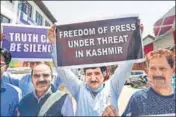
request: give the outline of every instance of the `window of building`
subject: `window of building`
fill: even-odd
[[[45,26],[50,26],[50,25],[46,20],[45,22]]]
[[[36,11],[36,15],[35,22],[38,24],[36,25],[41,25],[42,27],[42,23],[43,19],[41,15]]]
[[[26,1],[19,1],[18,8],[31,18],[32,18],[32,6]]]
[[[10,23],[10,19],[5,16],[1,14],[1,15],[0,19],[1,23]]]

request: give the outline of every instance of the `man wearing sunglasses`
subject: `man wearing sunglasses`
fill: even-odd
[[[39,63],[38,65],[34,66],[31,73],[32,77],[32,82],[35,89],[33,92],[27,95],[20,101],[19,108],[18,108],[20,116],[73,116],[73,107],[72,102],[70,98],[67,94],[65,94],[58,90],[57,92],[53,93],[51,83],[53,79],[52,70],[52,69],[49,64],[45,63]]]
[[[21,95],[21,90],[17,87],[10,84],[5,81],[4,82],[4,77],[2,77],[2,75],[6,70],[7,69],[9,64],[11,60],[11,56],[10,52],[6,50],[7,49],[0,48],[0,64],[1,68],[0,72],[1,78],[0,77],[1,86],[0,90],[1,100],[0,105],[1,103],[1,111],[0,116],[16,116],[17,114],[17,113],[16,109],[19,102],[22,96]]]

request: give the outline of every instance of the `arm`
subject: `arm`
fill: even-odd
[[[4,34],[0,32],[0,42],[2,42],[5,37],[5,35]]]
[[[118,63],[118,67],[115,71],[112,77],[111,79],[110,77],[110,86],[111,92],[110,90],[111,94],[111,103],[117,110],[118,108],[118,99],[122,89],[126,81],[129,76],[132,69],[133,63],[129,62],[123,62],[119,64]]]
[[[2,78],[3,81],[13,85],[19,87],[19,83],[22,76],[20,76],[6,72],[4,72]]]
[[[53,75],[53,79],[52,83],[55,88],[58,89],[59,87],[62,83],[60,77],[56,76],[58,75]]]
[[[66,68],[68,69],[60,68],[61,67],[57,68],[57,73],[59,78],[60,77],[61,82],[65,84],[65,85],[75,98],[77,101],[77,97],[80,89],[80,83],[81,83],[78,78],[71,70],[71,69]],[[53,54],[51,54],[53,58],[53,60],[56,66],[57,66],[57,59],[56,54],[57,56],[56,51],[56,47],[53,43],[52,48],[53,46],[52,53]]]
[[[126,81],[129,76],[133,66],[133,63],[129,61],[125,61],[118,65],[118,69],[116,69],[114,74],[110,80],[112,81],[110,81],[111,93],[112,97],[111,100],[111,104],[113,104],[113,105],[117,110],[118,108],[118,98],[124,85]],[[144,28],[140,21],[141,20],[138,20],[138,24],[140,28],[140,32],[142,35],[143,31],[143,27]],[[140,36],[139,34],[138,36]]]
[[[18,108],[20,101],[22,98],[22,93],[20,89],[18,89],[18,94],[17,95],[16,102],[14,102],[14,107],[12,115],[14,117],[14,116],[18,116],[19,115]]]
[[[63,105],[62,108],[61,112],[63,116],[74,116],[73,106],[72,99],[68,96],[67,96]]]

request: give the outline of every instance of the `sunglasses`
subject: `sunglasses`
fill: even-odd
[[[43,78],[47,78],[51,76],[51,74],[48,74],[45,73],[41,74],[33,74],[33,77],[36,78],[41,78],[39,77],[43,76]]]

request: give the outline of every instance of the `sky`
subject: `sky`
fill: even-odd
[[[153,26],[155,22],[159,19],[173,7],[175,6],[175,1],[44,1],[45,4],[56,19],[58,24],[73,22],[80,22],[85,20],[100,19],[105,17],[109,17],[125,15],[132,14],[138,14],[141,21],[144,26],[144,31],[142,36],[143,38],[149,34],[154,35],[153,30]]]

